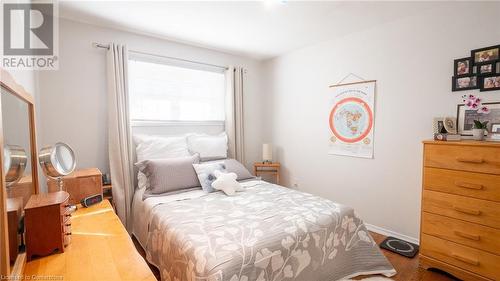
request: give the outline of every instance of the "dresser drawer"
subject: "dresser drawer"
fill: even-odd
[[[422,232],[434,236],[485,251],[498,255],[500,255],[500,230],[493,228],[480,225],[446,217],[439,215],[423,212],[422,215]]]
[[[495,174],[500,174],[500,148],[490,147],[470,146],[450,145],[426,144],[425,147],[424,162],[424,166],[431,167],[442,168],[475,172]]]
[[[425,190],[423,192],[422,205],[422,210],[426,212],[442,215],[488,226],[496,228],[500,228],[500,203],[472,198],[456,195],[433,191]]]
[[[500,256],[492,254],[455,243],[425,234],[422,234],[420,248],[421,254],[447,263],[467,270],[497,281],[500,274]]]
[[[64,247],[68,246],[70,244],[71,240],[71,234],[72,236],[71,227],[71,220],[67,220],[69,221],[65,221],[63,225],[63,231],[62,236],[63,234]]]
[[[494,175],[460,171],[441,169],[437,168],[425,167],[424,172],[423,185],[424,189],[438,191],[460,195],[468,196],[476,198],[500,202],[500,176]]]

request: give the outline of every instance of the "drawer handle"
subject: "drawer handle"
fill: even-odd
[[[479,261],[465,257],[461,256],[457,254],[452,253],[451,256],[457,260],[458,260],[465,263],[476,266],[479,266]]]
[[[464,182],[455,182],[455,185],[459,187],[470,189],[478,190],[482,190],[484,186],[480,184],[476,184]]]
[[[460,237],[476,241],[478,241],[480,240],[480,236],[478,235],[476,235],[465,233],[458,231],[454,231],[454,234]]]
[[[67,232],[67,233],[64,234],[68,236],[72,235],[72,233],[71,232]]]
[[[68,227],[71,226],[71,223],[67,223],[67,224],[64,225]]]
[[[471,215],[479,216],[481,213],[481,211],[480,210],[476,210],[464,208],[456,206],[453,206],[453,209],[458,212]]]
[[[479,164],[484,163],[484,160],[481,158],[461,158],[459,157],[455,159],[459,162],[470,163]]]
[[[73,215],[69,214],[65,214],[65,217],[71,217]]]

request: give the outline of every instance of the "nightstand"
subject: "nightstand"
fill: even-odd
[[[280,163],[276,162],[272,163],[267,163],[258,162],[254,163],[254,175],[256,176],[267,175],[271,175],[276,177],[276,184],[279,184],[280,180]]]

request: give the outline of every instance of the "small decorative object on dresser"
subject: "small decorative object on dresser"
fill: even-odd
[[[445,141],[461,141],[461,135],[457,134],[456,119],[451,117],[437,117],[433,119],[434,140]]]
[[[472,136],[472,130],[474,127],[474,121],[476,120],[482,123],[488,121],[488,130],[489,132],[492,124],[500,123],[500,103],[482,103],[480,98],[478,98],[473,95],[468,95],[464,100],[465,104],[461,104],[457,105],[457,115],[458,133],[464,136]]]
[[[444,118],[442,117],[435,117],[433,120],[433,130],[434,134],[443,133],[447,133],[447,131],[444,125]]]
[[[480,122],[482,121],[477,120],[473,120],[474,124],[472,131],[473,137],[474,140],[478,140],[480,141],[484,139],[484,135],[486,131],[487,133],[487,127],[488,121]]]
[[[280,163],[274,162],[276,163],[265,163],[258,162],[254,163],[254,175],[258,177],[264,175],[272,175],[276,177],[276,184],[279,184],[280,180]]]
[[[423,181],[420,247],[420,264],[425,268],[437,268],[448,272],[463,280],[497,280],[500,275],[500,211],[500,144],[474,141],[448,142],[424,141]]]
[[[57,182],[59,192],[63,190],[63,184],[62,177],[70,174],[74,171],[76,164],[74,152],[70,146],[64,143],[59,142],[52,146],[47,146],[41,149],[39,156],[39,163],[43,171],[48,178],[55,179]]]
[[[103,194],[102,178],[102,174],[99,169],[95,168],[89,168],[75,171],[70,175],[63,177],[64,183],[64,190],[70,194],[70,198],[69,200],[70,204],[79,204],[81,200],[89,196],[94,195]],[[47,183],[49,192],[52,192],[58,190],[57,182],[52,179],[48,179]]]
[[[32,195],[25,207],[26,248],[27,252],[27,259],[30,260],[35,256],[45,256],[50,254],[57,250],[64,253],[64,247],[68,245],[70,241],[71,229],[71,209],[68,202],[69,198],[69,194],[63,190],[51,193]]]

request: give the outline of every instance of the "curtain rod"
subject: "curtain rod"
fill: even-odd
[[[145,52],[137,51],[133,50],[129,50],[129,52],[138,54],[147,55],[165,58],[175,60],[191,63],[203,65],[220,68],[225,69],[230,69],[226,66],[223,66],[212,64],[195,61],[179,58],[161,55],[153,54]],[[94,42],[92,45],[96,48],[101,48],[109,50],[110,49],[110,45],[103,44]]]

